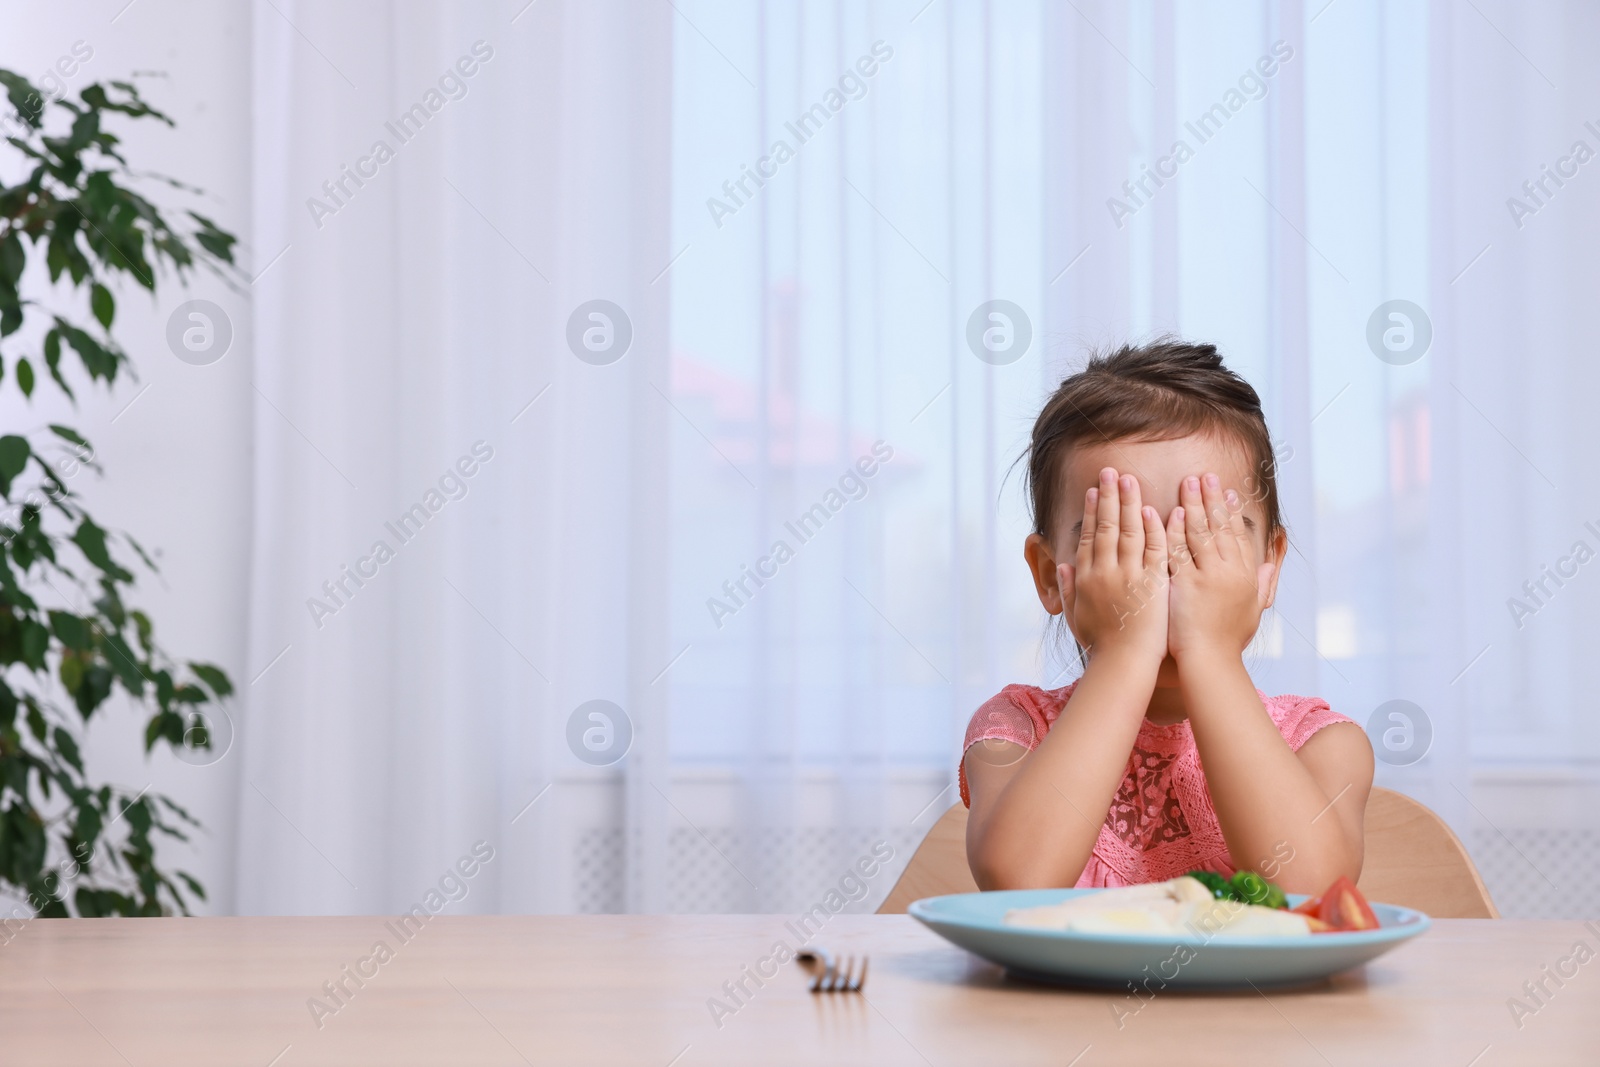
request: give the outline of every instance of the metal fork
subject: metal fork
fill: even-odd
[[[841,967],[826,950],[819,948],[800,952],[796,958],[803,963],[821,962],[823,966],[820,973],[813,972],[813,977],[808,988],[811,993],[858,992],[862,989],[866,978],[869,961],[867,956],[845,956]]]

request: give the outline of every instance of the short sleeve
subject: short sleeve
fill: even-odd
[[[974,745],[987,740],[1007,741],[1031,750],[1035,749],[1048,731],[1053,715],[1047,714],[1046,707],[1035,694],[1045,695],[1028,687],[1012,684],[980,706],[969,722],[962,749],[963,758],[958,767],[958,780],[963,803],[970,807],[970,798],[964,764],[965,754]],[[1059,714],[1059,705],[1052,700],[1049,704]]]
[[[1296,752],[1319,731],[1331,725],[1346,723],[1359,726],[1354,720],[1333,710],[1323,698],[1284,695],[1269,699],[1272,717],[1289,747]]]
[[[1009,693],[1003,691],[982,704],[970,721],[963,744],[963,753],[974,745],[985,740],[1000,740],[1009,741],[1031,750],[1037,746],[1042,724],[1035,724],[1031,710],[1018,703]]]

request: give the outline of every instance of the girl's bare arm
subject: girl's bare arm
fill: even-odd
[[[1357,880],[1362,869],[1364,811],[1374,772],[1371,746],[1358,726],[1341,724],[1322,729],[1297,752],[1291,750],[1272,721],[1237,655],[1231,662],[1221,656],[1180,661],[1180,681],[1218,821],[1235,867],[1256,869],[1278,856],[1276,882],[1289,892],[1319,893],[1341,875]]]
[[[1010,742],[981,743],[970,748],[964,760],[971,804],[967,833],[968,862],[981,889],[1072,886],[1083,870],[1125,768],[1154,687],[1167,642],[1167,555],[1165,531],[1154,509],[1142,506],[1138,481],[1106,467],[1097,486],[1088,490],[1073,564],[1056,567],[1057,587],[1039,587],[1047,610],[1066,613],[1075,635],[1090,650],[1089,662],[1068,703],[1042,743],[1032,752]]]
[[[970,867],[981,890],[1073,886],[1087,862],[1125,768],[1152,690],[1159,661],[1149,663],[1102,653],[1093,657],[1064,709],[1039,747],[1031,752],[1012,742],[982,742],[969,749],[964,761],[971,805],[967,828],[967,852]]]
[[[1279,863],[1276,881],[1289,891],[1318,893],[1339,875],[1357,879],[1362,866],[1364,810],[1373,775],[1372,749],[1361,729],[1334,725],[1319,732],[1297,753],[1291,750],[1265,709],[1242,662],[1242,652],[1259,623],[1276,561],[1262,561],[1242,521],[1239,494],[1222,490],[1214,475],[1186,480],[1167,532],[1169,543],[1186,548],[1174,554],[1169,643],[1179,671],[1179,684],[1222,833],[1235,866],[1254,869],[1292,849],[1293,860]]]

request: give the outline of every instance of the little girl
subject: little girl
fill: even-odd
[[[968,806],[967,853],[976,882],[983,889],[1120,886],[1170,879],[1193,869],[1258,871],[1290,892],[1318,893],[1340,875],[1356,880],[1362,867],[1364,810],[1373,775],[1373,752],[1362,728],[1317,697],[1268,696],[1255,688],[1241,660],[1265,609],[1273,603],[1287,540],[1279,509],[1270,437],[1255,389],[1223,365],[1214,346],[1167,341],[1098,357],[1057,387],[1032,432],[1027,479],[1035,525],[1023,552],[1046,611],[1061,616],[1087,658],[1081,678],[1058,690],[1011,684],[976,711],[966,735],[960,790]]]

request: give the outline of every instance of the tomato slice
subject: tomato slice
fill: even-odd
[[[1316,916],[1335,930],[1347,931],[1375,929],[1381,925],[1367,901],[1354,884],[1346,877],[1341,876],[1321,896],[1321,905]]]
[[[1310,897],[1290,910],[1294,913],[1316,917],[1320,916],[1322,897]]]

